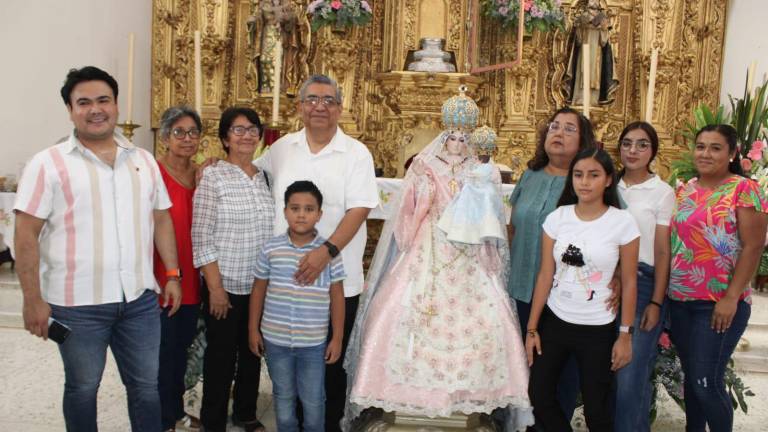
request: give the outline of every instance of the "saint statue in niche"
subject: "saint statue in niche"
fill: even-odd
[[[573,26],[567,42],[568,62],[562,84],[567,103],[577,105],[583,103],[583,81],[582,74],[584,61],[588,61],[590,66],[590,103],[601,105],[610,104],[614,99],[614,94],[620,82],[616,79],[614,51],[610,42],[610,34],[612,30],[605,0],[578,0],[573,8]],[[589,59],[582,58],[582,44],[590,44]]]
[[[246,22],[248,37],[248,51],[251,55],[247,73],[257,80],[257,88],[259,93],[271,93],[273,88],[273,78],[278,44],[282,45],[282,54],[281,87],[286,94],[293,95],[298,93],[299,87],[309,74],[307,58],[309,50],[310,24],[300,5],[291,0],[252,0],[252,8],[255,12]]]

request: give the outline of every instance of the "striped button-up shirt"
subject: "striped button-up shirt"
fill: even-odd
[[[254,266],[262,247],[273,235],[274,210],[275,206],[263,172],[259,171],[251,178],[239,167],[223,160],[204,170],[204,175],[197,187],[193,201],[192,241],[193,245],[193,260],[196,268],[214,262],[218,264],[224,290],[230,293],[240,295],[249,295],[252,289]]]
[[[14,209],[46,221],[39,237],[41,293],[47,302],[62,306],[92,305],[135,300],[147,289],[160,290],[153,274],[153,246],[154,224],[153,211],[170,208],[171,204],[155,160],[149,152],[135,146],[119,133],[113,135],[118,147],[113,168],[80,143],[73,133],[61,142],[35,155],[27,164],[18,187]]]
[[[255,278],[269,281],[261,324],[262,336],[270,342],[280,346],[297,347],[308,347],[320,345],[326,341],[329,320],[330,295],[329,290],[331,283],[341,282],[346,276],[341,255],[335,257],[312,284],[304,286],[297,284],[294,278],[300,260],[308,252],[319,247],[326,241],[319,234],[312,242],[300,247],[294,246],[286,232],[270,240],[263,248],[256,265]]]

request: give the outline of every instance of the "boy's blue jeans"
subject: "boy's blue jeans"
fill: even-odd
[[[298,420],[296,414],[296,397],[300,399],[303,410],[303,431],[310,432],[323,432],[325,428],[325,353],[326,343],[311,347],[294,348],[277,345],[264,340],[265,355],[269,373],[273,386],[273,394],[278,432],[295,432],[299,430]]]
[[[71,328],[71,334],[59,348],[64,365],[65,381],[63,408],[67,431],[97,431],[97,393],[105,365],[107,346],[111,348],[127,393],[129,417],[132,431],[157,431],[161,428],[158,379],[160,336],[160,309],[156,294],[149,289],[135,301],[83,306],[67,307],[51,305],[52,317]]]
[[[736,313],[729,328],[723,333],[718,333],[711,329],[711,317],[716,303],[712,301],[670,301],[671,340],[677,349],[685,376],[684,385],[686,420],[686,432],[704,432],[706,424],[711,432],[728,432],[732,430],[733,420],[733,409],[724,381],[725,369],[741,336],[745,331],[751,312],[751,306],[744,301],[738,301]]]
[[[615,421],[614,428],[615,432],[648,432],[650,428],[649,414],[652,389],[651,380],[651,375],[655,366],[658,349],[658,340],[663,327],[666,315],[667,303],[666,298],[662,303],[659,322],[649,331],[641,330],[640,325],[645,308],[650,304],[655,286],[654,273],[654,268],[644,263],[639,263],[638,267],[636,312],[632,340],[632,359],[630,363],[618,371],[616,375],[616,381],[617,387]]]

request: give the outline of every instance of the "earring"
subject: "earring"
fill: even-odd
[[[731,163],[735,160],[732,158],[730,158],[729,161]]]

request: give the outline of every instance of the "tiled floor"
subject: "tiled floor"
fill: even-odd
[[[0,270],[0,352],[0,432],[43,432],[64,431],[64,426],[61,411],[61,401],[63,386],[63,368],[55,343],[33,337],[23,330],[19,313],[21,306],[21,293],[15,283],[15,275],[5,265]],[[127,413],[125,393],[113,360],[110,354],[98,396],[99,430],[103,432],[122,432],[130,430]],[[764,402],[768,392],[768,374],[743,372],[741,376],[746,384],[756,393],[755,397],[748,398],[749,415],[736,412],[734,430],[751,432],[765,430],[768,423],[768,405]],[[684,431],[684,414],[663,394],[654,431]],[[258,415],[269,431],[276,431],[269,383],[267,377],[261,388],[264,393],[260,396]],[[750,323],[760,323],[768,330],[768,297],[764,294],[756,298]],[[756,334],[752,341],[756,344],[764,344],[762,335]],[[188,409],[192,413],[199,413],[199,400]],[[228,430],[237,431],[242,429],[230,425]],[[580,432],[586,428],[577,428]]]

